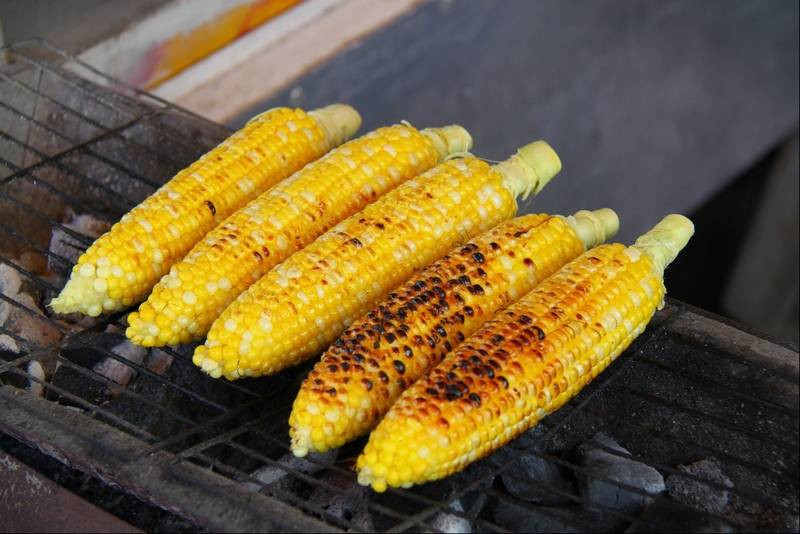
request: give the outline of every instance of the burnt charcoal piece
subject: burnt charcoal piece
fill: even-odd
[[[503,484],[510,494],[519,499],[540,504],[555,505],[568,504],[572,501],[565,494],[574,494],[573,488],[564,478],[554,463],[533,454],[523,454],[506,469],[501,476]]]
[[[650,466],[599,448],[595,444],[585,443],[579,447],[580,464],[589,473],[577,473],[580,495],[585,498],[588,505],[592,504],[625,512],[636,512],[652,501],[646,494],[654,496],[666,490],[662,475]],[[605,434],[599,433],[592,437],[594,441],[601,444],[606,448],[624,454],[630,453]],[[620,485],[602,480],[598,476],[639,489],[644,493],[637,492],[621,487]]]
[[[642,513],[639,520],[635,521],[626,531],[630,533],[667,532],[707,533],[717,532],[722,533],[736,532],[735,528],[718,518],[663,497],[660,497]]]
[[[319,473],[315,478],[336,489],[332,489],[315,485],[308,499],[311,510],[320,510],[324,512],[323,516],[326,521],[340,527],[365,532],[370,532],[374,531],[372,519],[368,505],[368,488],[357,485],[352,474],[344,473],[340,471],[329,470]]]
[[[566,507],[562,508],[537,506],[528,504],[518,504],[505,500],[501,500],[494,509],[494,520],[499,526],[514,532],[560,532],[565,533],[582,532],[586,529],[581,528],[581,524],[572,519],[575,514],[574,507]]]
[[[295,456],[291,453],[287,453],[276,462],[280,465],[267,465],[256,470],[250,473],[250,477],[256,479],[260,484],[253,482],[248,484],[252,484],[254,489],[260,489],[260,485],[269,487],[277,483],[282,479],[290,475],[290,471],[298,472],[308,475],[313,475],[322,471],[328,466],[334,463],[338,455],[338,449],[334,449],[323,453],[310,454],[307,458],[300,458]]]
[[[712,486],[677,474],[673,474],[667,478],[666,483],[670,497],[696,509],[718,514],[722,513],[729,501],[729,492],[716,486]],[[704,459],[688,465],[679,466],[678,470],[729,488],[734,486],[732,481],[722,473],[720,465],[715,459]]]
[[[455,500],[443,511],[436,514],[430,522],[435,532],[450,533],[467,533],[471,532],[471,524],[469,520],[463,516],[448,512],[447,510],[452,510],[464,515],[464,508],[460,500]]]

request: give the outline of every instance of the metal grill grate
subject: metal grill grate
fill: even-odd
[[[155,487],[181,487],[200,502],[202,493],[218,499],[224,490],[190,476],[199,466],[233,482],[230,496],[243,498],[237,521],[248,514],[245,497],[255,492],[268,497],[257,502],[269,512],[291,511],[290,517],[268,519],[271,525],[332,527],[353,530],[523,529],[564,531],[671,530],[686,528],[796,530],[798,509],[798,460],[797,353],[706,317],[672,301],[627,352],[580,395],[521,438],[458,475],[422,487],[376,495],[356,485],[352,465],[365,440],[359,440],[332,454],[297,461],[290,456],[287,421],[293,397],[310,364],[271,377],[230,382],[210,379],[191,364],[192,346],[152,351],[137,360],[119,352],[124,313],[98,319],[59,320],[44,313],[43,306],[62,287],[76,256],[94,239],[68,222],[78,215],[91,215],[97,225],[112,223],[180,169],[228,135],[229,131],[140,91],[123,85],[41,41],[29,41],[3,49],[7,64],[0,66],[0,264],[12,268],[23,289],[0,295],[0,335],[7,336],[0,361],[0,382],[31,390],[24,394],[3,386],[0,399],[8,409],[0,418],[0,430],[47,448],[99,472],[110,457],[120,466],[161,465],[168,474],[149,487],[129,487],[157,504],[212,526],[212,513],[191,509]],[[654,498],[643,489],[580,462],[579,445],[656,469],[667,481],[668,490]],[[12,411],[25,409],[28,417],[39,417],[50,404],[53,412],[41,421],[59,430],[46,438],[13,422]],[[629,500],[638,495],[643,504],[634,508],[591,498],[585,484],[602,482]],[[716,509],[675,492],[688,484],[725,499]],[[552,480],[532,478],[523,465],[532,458],[544,459],[559,475]],[[52,437],[61,431],[83,436],[92,444],[88,454]],[[678,467],[711,458],[725,477]],[[99,361],[128,371],[129,382],[123,385],[99,369]],[[549,498],[547,505],[508,489],[520,484]],[[91,419],[113,428],[96,437]],[[104,471],[104,477],[125,486],[124,476]],[[610,434],[622,450],[596,433]],[[323,523],[302,522],[304,515]]]

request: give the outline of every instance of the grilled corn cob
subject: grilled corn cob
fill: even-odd
[[[375,429],[357,463],[359,482],[381,492],[388,486],[407,486],[443,478],[510,441],[564,404],[612,362],[644,329],[664,298],[663,271],[693,234],[693,224],[683,216],[670,215],[630,247],[614,244],[598,246],[572,261],[493,319],[449,355],[425,377],[406,390]]]
[[[59,296],[51,301],[50,307],[58,313],[80,312],[93,316],[122,309],[142,300],[162,275],[214,226],[262,192],[347,139],[360,126],[360,117],[352,107],[338,104],[306,113],[299,109],[275,108],[251,119],[247,125],[178,174],[128,213],[106,233],[98,238],[79,259]]]
[[[306,245],[332,226],[408,179],[427,170],[449,155],[469,150],[471,143],[470,135],[460,125],[419,131],[409,125],[401,124],[379,129],[339,147],[269,190],[227,219],[205,237],[155,287],[145,303],[128,318],[127,336],[136,343],[148,346],[184,343],[205,335],[211,324],[238,295],[273,267]]]
[[[307,247],[291,256],[244,292],[227,308],[211,327],[205,345],[196,349],[193,362],[214,377],[224,376],[229,379],[273,373],[303,360],[325,348],[356,318],[364,313],[379,299],[421,267],[444,255],[450,248],[514,215],[517,195],[537,192],[560,168],[558,157],[545,142],[529,144],[507,161],[493,167],[473,156],[450,160],[407,182],[336,226]],[[484,291],[477,283],[469,288],[474,292]]]
[[[418,273],[350,327],[326,352],[301,387],[289,420],[293,452],[302,457],[309,451],[323,451],[338,446],[367,432],[376,424],[402,392],[499,311],[525,294],[567,262],[615,234],[618,228],[618,218],[612,210],[604,209],[593,212],[581,211],[570,217],[544,215],[526,215],[498,225]],[[467,289],[474,283],[481,283],[485,292],[472,292]]]

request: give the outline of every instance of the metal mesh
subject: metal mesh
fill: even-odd
[[[230,382],[210,379],[191,364],[192,346],[151,350],[139,360],[119,353],[124,313],[96,319],[50,317],[42,307],[62,287],[77,256],[94,239],[67,222],[80,215],[91,215],[97,225],[111,224],[170,177],[229,134],[226,129],[109,78],[41,41],[30,41],[4,49],[7,65],[0,65],[0,261],[18,274],[25,298],[0,294],[7,318],[0,317],[0,335],[7,336],[0,363],[0,382],[18,385],[141,439],[141,449],[129,454],[131,461],[161,450],[174,454],[174,464],[198,464],[282,501],[335,527],[352,530],[503,530],[513,529],[562,531],[675,530],[677,518],[736,530],[792,528],[798,512],[798,409],[785,400],[796,396],[796,381],[723,351],[683,339],[670,329],[670,318],[681,310],[671,303],[627,352],[581,394],[521,438],[455,476],[417,488],[391,490],[380,496],[355,484],[353,464],[365,441],[360,439],[334,453],[297,461],[290,456],[287,420],[293,398],[310,363],[271,377]],[[726,503],[716,509],[674,496],[672,489],[656,496],[582,463],[576,452],[581,445],[655,468],[665,479],[693,483],[725,497]],[[588,499],[585,484],[600,482],[643,500],[637,510]],[[532,456],[544,460],[559,473],[557,485],[530,476],[523,466]],[[678,467],[711,458],[725,474],[725,481]],[[509,490],[516,482],[548,494],[550,505]],[[130,379],[124,384],[109,378],[100,365],[120,365]],[[612,436],[624,449],[609,445],[597,432]]]

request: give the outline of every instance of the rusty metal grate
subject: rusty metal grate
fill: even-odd
[[[418,488],[391,490],[380,496],[356,485],[352,465],[365,440],[361,439],[332,454],[297,461],[290,457],[287,420],[293,397],[310,364],[271,377],[230,382],[211,379],[192,366],[192,347],[151,351],[137,359],[118,351],[125,313],[98,319],[50,317],[42,307],[62,286],[75,258],[93,239],[69,221],[88,215],[98,225],[112,223],[179,170],[229,134],[228,130],[110,78],[42,41],[27,41],[1,50],[0,74],[0,268],[21,287],[0,294],[0,336],[6,336],[0,357],[0,430],[80,466],[212,529],[224,524],[211,508],[190,505],[227,499],[236,513],[224,518],[226,528],[333,528],[349,530],[468,530],[639,531],[702,528],[744,530],[796,530],[798,510],[797,351],[756,337],[672,300],[627,352],[573,401],[515,442],[456,476]],[[608,457],[654,468],[667,482],[667,490],[653,496],[641,486],[601,472],[581,460],[580,450],[600,451]],[[537,479],[524,467],[534,457],[558,474]],[[593,500],[585,485],[603,483],[618,501]],[[711,459],[724,477],[681,467]],[[719,496],[715,506],[693,500],[686,487]],[[113,365],[128,379],[124,384],[101,369]],[[619,498],[641,504],[621,507]]]

